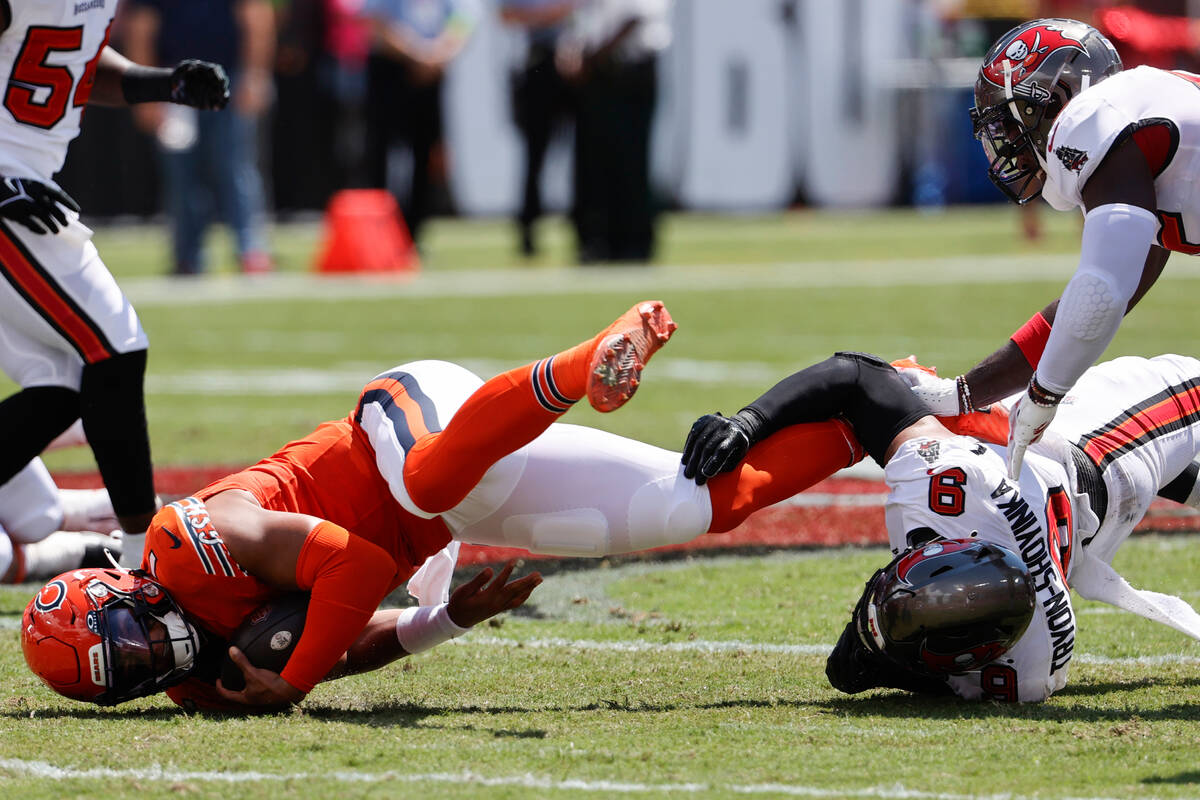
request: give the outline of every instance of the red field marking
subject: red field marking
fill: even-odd
[[[883,505],[858,505],[797,506],[783,504],[758,512],[730,533],[704,535],[684,544],[656,548],[652,553],[807,547],[834,547],[852,545],[879,545],[885,542]],[[156,488],[160,494],[170,497],[185,496],[241,468],[234,466],[161,468],[155,471]],[[1200,532],[1200,512],[1163,500],[1156,500],[1136,530],[1144,532]],[[885,495],[887,490],[881,481],[835,477],[817,484],[806,494],[847,495]],[[534,555],[520,549],[464,545],[460,554],[459,564],[493,563],[511,558],[538,559],[555,557]],[[103,485],[97,472],[58,472],[53,476],[61,488],[96,488]]]

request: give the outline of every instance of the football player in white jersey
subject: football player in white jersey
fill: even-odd
[[[50,0],[16,3],[0,0],[0,283],[0,367],[22,389],[0,403],[0,431],[5,445],[0,455],[0,486],[11,480],[58,435],[80,418],[123,529],[142,531],[156,511],[143,393],[147,340],[136,315],[91,243],[91,231],[79,221],[77,205],[52,179],[63,163],[69,143],[78,133],[86,104],[116,105],[164,100],[206,109],[221,109],[228,100],[228,81],[220,66],[192,60],[164,70],[133,64],[107,45],[117,0]]]
[[[1022,205],[1042,195],[1056,210],[1082,209],[1084,220],[1079,266],[1060,296],[1013,334],[1011,340],[963,376],[921,388],[922,397],[940,414],[954,414],[986,405],[1025,388],[1010,418],[1009,472],[1016,476],[1025,450],[1046,428],[1064,395],[1109,345],[1123,317],[1159,277],[1171,251],[1200,255],[1200,195],[1194,191],[1200,169],[1200,75],[1143,67],[1123,71],[1120,57],[1107,39],[1085,23],[1063,19],[1038,19],[1019,26],[1001,37],[986,54],[975,88],[974,128],[990,161],[989,176],[1011,201]]]
[[[1190,480],[1180,491],[1195,508],[1200,506],[1193,465],[1200,448],[1200,361],[1170,354],[1153,359],[1123,358],[1091,368],[1081,377],[1041,441],[1031,447],[1017,479],[1008,478],[1003,447],[953,433],[919,401],[896,369],[875,357],[858,353],[842,353],[788,377],[733,416],[703,416],[693,427],[683,450],[684,475],[700,482],[738,466],[750,447],[799,424],[839,417],[849,422],[859,443],[883,467],[890,491],[886,504],[887,535],[896,559],[874,576],[828,663],[827,672],[835,687],[851,693],[880,686],[1012,701],[1041,701],[1065,684],[1074,647],[1076,621],[1068,588],[1169,625],[1200,640],[1200,615],[1178,598],[1133,589],[1108,565],[1163,485]]]

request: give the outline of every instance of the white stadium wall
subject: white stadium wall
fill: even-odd
[[[678,88],[675,115],[661,121],[684,156],[677,181],[667,187],[684,207],[719,210],[776,208],[789,203],[795,192],[791,171],[787,111],[788,62],[786,48],[787,29],[781,22],[779,0],[740,0],[736,2],[697,2],[677,4],[675,11],[677,40],[666,57],[680,62],[683,85]]]
[[[887,65],[900,54],[901,0],[796,0],[795,25],[784,21],[783,0],[676,0],[673,9],[674,42],[660,60],[660,97],[653,148],[653,174],[660,191],[686,208],[725,211],[763,210],[784,207],[798,194],[817,206],[873,206],[892,201],[900,176],[901,162],[893,82],[887,79]],[[470,215],[509,215],[518,204],[523,155],[509,109],[509,71],[520,55],[521,41],[501,25],[492,5],[488,15],[448,77],[445,106],[451,187],[459,213]],[[552,147],[543,177],[546,207],[562,210],[569,203],[569,147]]]
[[[893,0],[837,0],[833,2],[810,1],[802,4],[799,56],[804,68],[797,71],[795,87],[806,110],[807,125],[798,137],[805,149],[804,195],[813,205],[850,206],[873,206],[891,201],[898,181],[900,164],[895,90],[881,82],[888,73],[888,63],[895,63],[901,27],[898,3]]]

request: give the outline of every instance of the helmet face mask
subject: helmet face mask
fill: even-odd
[[[995,105],[980,113],[975,107],[970,110],[975,138],[979,140],[989,161],[988,174],[992,181],[1009,200],[1019,205],[1024,205],[1040,196],[1045,178],[1045,171],[1039,157],[1039,148],[1031,130],[1014,119],[1006,105]]]
[[[106,568],[76,570],[60,575],[45,585],[26,608],[22,626],[22,645],[28,665],[48,686],[64,696],[108,706],[159,692],[185,679],[193,670],[200,642],[199,635],[164,589],[139,572]]]
[[[106,683],[109,689],[107,696],[115,703],[155,693],[175,683],[190,672],[195,660],[195,631],[175,609],[157,613],[140,597],[109,604],[94,613],[98,631],[104,642]]]
[[[907,670],[921,674],[939,676],[973,671],[1002,656],[1021,638],[1034,614],[1035,592],[1028,569],[1017,555],[998,545],[972,540],[941,540],[903,551],[872,577],[854,612],[855,627],[864,645]]]
[[[992,45],[984,59],[975,86],[975,105],[971,112],[975,137],[980,141],[989,161],[989,178],[1011,201],[1022,205],[1040,196],[1045,180],[1045,160],[1050,130],[1059,113],[1074,96],[1124,68],[1113,45],[1098,31],[1085,23],[1067,19],[1039,19],[1023,24],[1009,31]]]

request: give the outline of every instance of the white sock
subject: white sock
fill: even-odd
[[[141,565],[146,534],[127,534],[124,535],[122,542],[122,552],[119,559],[121,566],[131,569],[140,567]]]

